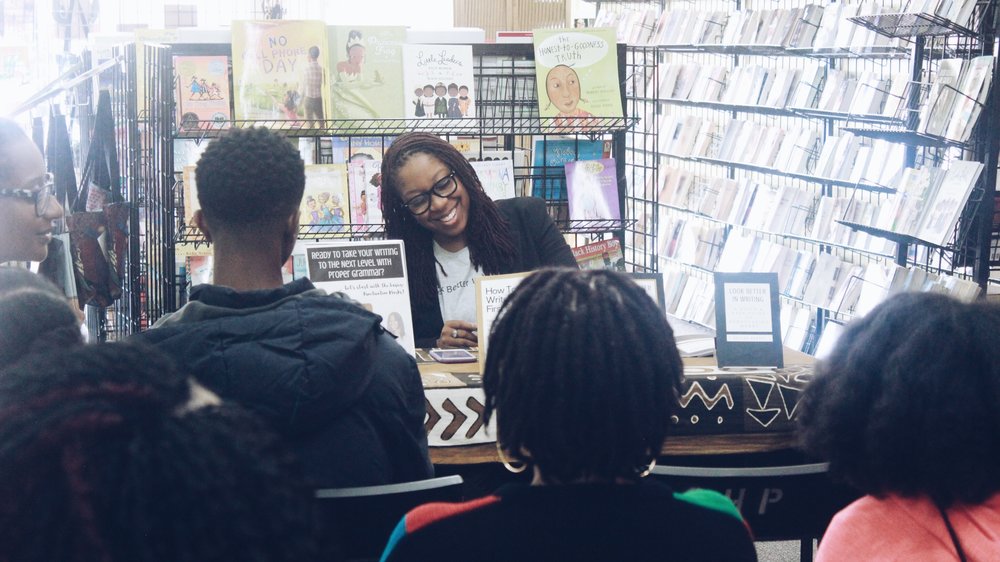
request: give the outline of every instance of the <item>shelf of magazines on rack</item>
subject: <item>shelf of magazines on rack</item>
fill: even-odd
[[[629,43],[631,79],[625,86],[629,108],[643,119],[627,136],[628,200],[641,224],[654,234],[630,233],[632,260],[639,263],[676,266],[677,258],[712,271],[774,271],[779,264],[741,263],[742,269],[721,256],[735,241],[751,238],[768,247],[767,256],[790,255],[814,264],[805,277],[816,294],[796,304],[813,308],[817,323],[852,316],[851,291],[840,282],[861,277],[886,294],[896,290],[950,290],[960,298],[974,297],[983,266],[976,250],[983,223],[975,220],[984,200],[993,198],[996,155],[984,149],[987,132],[977,125],[980,116],[993,113],[986,105],[994,74],[992,31],[985,20],[993,3],[858,3],[820,5],[790,0],[758,9],[753,3],[737,11],[732,3],[712,0],[682,2],[664,1],[657,6],[602,1],[596,24],[617,26],[619,39]],[[889,266],[908,272],[909,282],[867,272]],[[713,261],[697,248],[716,248]],[[842,292],[847,301],[833,306],[831,299]],[[781,284],[788,298],[802,297]],[[837,282],[824,286],[827,270]]]

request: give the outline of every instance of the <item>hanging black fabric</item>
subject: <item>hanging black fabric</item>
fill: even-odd
[[[101,91],[99,98],[92,139],[78,192],[67,222],[69,228],[79,303],[102,307],[110,306],[122,293],[122,275],[127,254],[130,210],[122,192],[115,146],[115,129],[111,109],[110,93]]]

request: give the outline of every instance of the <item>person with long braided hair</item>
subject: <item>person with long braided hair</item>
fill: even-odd
[[[532,469],[531,484],[507,484],[490,496],[459,504],[427,504],[407,513],[390,538],[382,562],[429,560],[521,561],[663,559],[682,561],[756,561],[753,540],[732,501],[717,492],[701,490],[676,493],[664,485],[646,479],[660,451],[678,401],[683,368],[671,330],[657,304],[638,286],[623,274],[601,270],[542,269],[525,279],[504,303],[491,333],[484,374],[485,418],[496,417],[498,455],[511,472]]]
[[[37,356],[0,372],[0,532],[0,560],[26,562],[118,562],[305,561],[330,560],[318,527],[312,489],[305,485],[295,461],[263,423],[233,405],[221,404],[217,396],[178,372],[164,355],[147,346],[122,343],[87,346]]]
[[[0,267],[0,369],[35,353],[44,353],[53,349],[66,348],[83,344],[79,318],[60,290],[48,280],[26,269],[15,267]]]
[[[547,266],[577,267],[572,252],[547,212],[545,202],[536,198],[515,198],[494,202],[486,194],[471,164],[454,146],[437,136],[426,133],[407,133],[395,139],[385,154],[382,164],[382,204],[387,237],[405,242],[415,340],[418,347],[446,346],[467,347],[478,344],[475,321],[474,277],[528,271]]]

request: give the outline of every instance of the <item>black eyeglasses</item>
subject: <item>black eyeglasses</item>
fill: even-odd
[[[46,173],[39,183],[39,189],[35,190],[29,188],[15,189],[0,189],[0,197],[9,197],[32,201],[34,204],[36,217],[43,217],[45,213],[49,208],[50,202],[54,199],[53,192],[54,179],[52,173]]]
[[[444,198],[451,196],[457,189],[458,185],[454,170],[449,175],[436,182],[431,188],[411,198],[402,204],[406,208],[414,215],[420,215],[427,212],[430,208],[431,200],[432,195]]]

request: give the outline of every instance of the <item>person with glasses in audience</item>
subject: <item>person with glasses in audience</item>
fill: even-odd
[[[49,242],[52,238],[53,222],[63,216],[63,208],[52,194],[52,176],[47,173],[41,153],[19,125],[7,119],[0,119],[0,263],[12,261],[43,261],[47,255]]]
[[[494,201],[487,196],[478,177],[466,158],[447,141],[429,133],[408,133],[398,137],[387,150],[382,163],[382,204],[387,237],[405,241],[415,339],[418,347],[468,347],[477,345],[474,277],[528,271],[547,266],[577,267],[572,251],[548,214],[544,200],[528,197]]]

